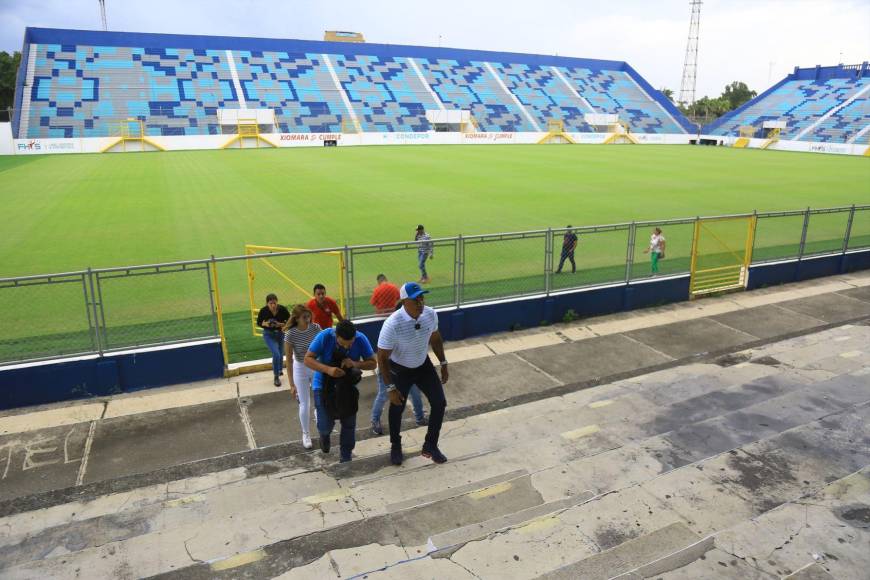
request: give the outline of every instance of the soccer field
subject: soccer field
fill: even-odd
[[[414,146],[174,152],[170,153],[0,157],[0,192],[3,232],[0,238],[0,277],[242,254],[245,243],[302,248],[330,247],[412,239],[415,226],[423,222],[433,237],[453,236],[682,217],[870,203],[870,160],[865,158],[689,146],[597,146],[551,147],[507,145],[503,146]],[[517,290],[534,289],[543,275],[540,241],[528,240],[511,244],[468,246],[466,282],[471,286],[512,277]],[[131,334],[160,319],[162,309],[181,317],[185,309],[185,284],[160,288],[144,282],[125,288],[126,297],[111,309],[119,328],[125,320]],[[365,298],[380,270],[397,281],[416,275],[412,253],[385,258],[372,254],[356,265],[354,291]],[[587,271],[621,268],[625,257],[624,235],[616,233],[579,249]],[[28,307],[0,293],[0,345],[33,335]],[[229,316],[248,316],[245,268],[227,268],[220,281]],[[670,267],[680,269],[691,239],[690,228],[682,226],[668,231]],[[773,230],[764,232],[759,246],[778,247],[794,243],[794,223],[784,221]],[[452,268],[452,256],[436,251],[433,288],[438,288],[439,270]],[[81,329],[59,323],[38,329],[37,334],[71,334]],[[823,242],[828,227],[832,241],[843,226],[839,217],[815,231]],[[240,359],[259,355],[259,342],[238,350]],[[853,235],[870,235],[862,221]],[[240,337],[251,328],[238,328]]]

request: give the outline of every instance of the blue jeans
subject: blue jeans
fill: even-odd
[[[380,421],[384,407],[388,399],[385,382],[384,382],[380,373],[377,373],[378,385],[378,391],[373,404],[371,418],[372,422]],[[425,417],[422,396],[418,388],[415,385],[411,387],[409,395],[411,400],[415,418],[418,422]]]
[[[273,372],[275,377],[280,377],[282,372],[283,358],[283,351],[284,337],[282,331],[272,331],[264,328],[263,337],[265,342],[272,355]]]
[[[418,266],[420,270],[421,274],[421,278],[426,278],[428,277],[425,264],[427,259],[428,259],[429,255],[428,253],[418,253]]]
[[[340,453],[341,459],[349,460],[351,457],[351,453],[355,446],[356,415],[340,419]],[[322,390],[318,389],[313,391],[314,395],[315,407],[317,411],[317,428],[321,438],[329,438],[334,428],[335,420],[329,414],[325,406],[322,396]]]

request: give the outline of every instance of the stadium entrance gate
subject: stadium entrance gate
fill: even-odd
[[[690,296],[694,298],[701,295],[730,290],[744,289],[747,282],[757,218],[753,215],[732,217],[698,219],[695,224],[691,258],[691,267]]]
[[[265,296],[270,293],[277,294],[280,302],[292,310],[293,305],[308,302],[313,296],[313,286],[319,283],[324,285],[332,296],[338,293],[337,301],[343,313],[347,312],[345,300],[345,264],[343,252],[339,251],[318,252],[292,248],[252,245],[245,245],[245,254],[250,257],[246,260],[252,327],[253,335],[260,336],[263,329],[257,326],[256,321],[260,308],[265,304]]]

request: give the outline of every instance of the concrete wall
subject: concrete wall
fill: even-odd
[[[0,155],[10,155],[14,154],[14,142],[12,134],[12,125],[8,122],[0,123]]]
[[[68,400],[103,396],[174,384],[218,378],[223,376],[224,368],[220,340],[215,339],[175,346],[147,348],[123,352],[9,366],[0,370],[0,409],[6,409]]]
[[[829,143],[786,140],[781,140],[771,145],[767,150],[783,151],[806,152],[862,156],[868,149],[868,144]],[[739,137],[731,136],[701,135],[701,139],[716,140],[726,146],[732,146]],[[761,148],[768,139],[760,138],[750,138],[748,148]]]
[[[264,137],[279,147],[323,147],[326,140],[336,140],[340,146],[428,144],[438,145],[453,144],[535,144],[548,133],[542,132],[492,132],[458,133],[410,132],[406,133],[361,133],[353,134],[331,133],[281,133],[265,134]],[[92,137],[94,138],[14,139],[11,154],[24,155],[66,153],[97,153],[117,139],[110,137]],[[186,150],[219,149],[231,139],[233,135],[205,135],[201,136],[148,136],[150,140],[168,150]],[[633,134],[640,143],[659,144],[688,144],[690,136],[683,134],[664,135],[639,133]],[[577,143],[600,144],[607,138],[605,133],[569,133]],[[127,151],[139,151],[139,143],[127,143]]]
[[[487,132],[465,133],[409,132],[405,133],[279,133],[267,134],[263,136],[279,147],[323,147],[326,140],[335,140],[341,146],[376,145],[401,145],[520,144],[535,144],[548,133],[542,132]],[[22,155],[68,153],[97,153],[114,141],[112,137],[13,140],[8,132],[9,123],[1,123],[0,128],[0,155],[13,154]],[[190,150],[219,149],[231,139],[233,135],[205,135],[201,136],[149,136],[150,140],[168,150]],[[770,150],[826,153],[862,156],[869,147],[865,144],[819,143],[799,141],[780,141],[770,146]],[[664,144],[673,145],[688,144],[695,136],[683,134],[652,134],[632,133],[633,137],[642,144]],[[603,133],[569,133],[572,139],[579,144],[602,144],[609,134]],[[708,136],[703,134],[700,138],[716,140],[727,146],[733,145],[737,137]],[[749,148],[760,148],[767,140],[755,138],[750,140]],[[139,144],[128,142],[128,152],[139,151]]]

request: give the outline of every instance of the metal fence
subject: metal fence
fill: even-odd
[[[0,279],[0,365],[65,356],[117,352],[127,349],[222,337],[227,363],[268,357],[263,341],[252,333],[247,261],[263,257],[257,254],[138,266],[98,269]],[[429,276],[427,303],[435,307],[457,306],[507,298],[548,294],[643,279],[652,276],[646,250],[652,228],[661,227],[667,239],[667,258],[660,263],[659,275],[689,274],[696,217],[571,228],[580,240],[574,253],[575,266],[561,257],[566,228],[433,239],[434,257],[426,263]],[[870,205],[747,214],[756,216],[752,264],[838,253],[870,248]],[[343,258],[346,295],[344,307],[352,320],[376,315],[369,299],[381,273],[397,284],[419,278],[417,241],[269,253],[282,270],[301,274],[296,278],[311,281],[310,265],[317,254],[340,253]],[[269,290],[282,296],[280,276]],[[296,300],[288,288],[284,298]],[[328,288],[330,294],[337,297],[338,288]]]

